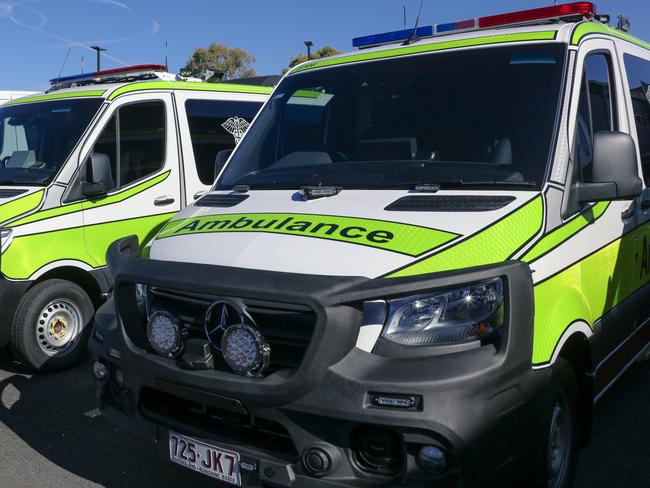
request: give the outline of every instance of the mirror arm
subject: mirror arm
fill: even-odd
[[[618,194],[616,182],[607,182],[589,183],[577,182],[574,187],[577,202],[582,203],[616,200]]]

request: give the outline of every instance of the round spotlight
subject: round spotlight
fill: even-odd
[[[176,317],[169,313],[164,311],[159,311],[153,313],[150,317],[147,326],[147,337],[153,349],[162,356],[173,358],[179,355],[182,349],[182,337],[180,329],[180,322]]]
[[[108,370],[105,364],[99,361],[95,361],[93,365],[93,372],[95,376],[98,380],[103,381],[107,378],[108,374]]]
[[[446,471],[448,464],[445,452],[441,449],[435,446],[425,445],[420,450],[418,454],[418,462],[421,468],[434,475],[441,475]]]
[[[223,358],[235,373],[250,376],[260,376],[270,363],[270,347],[265,341],[263,336],[254,328],[245,324],[237,324],[228,328],[223,335],[221,342]]]

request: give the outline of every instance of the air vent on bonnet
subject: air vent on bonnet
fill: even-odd
[[[233,207],[241,203],[250,196],[246,194],[209,194],[200,198],[195,204],[196,206],[207,207],[215,207],[222,208]]]
[[[0,199],[5,198],[9,198],[17,196],[25,193],[29,190],[21,189],[0,189]]]
[[[424,212],[455,212],[490,211],[499,209],[507,205],[515,199],[515,197],[509,196],[497,196],[463,195],[454,196],[446,195],[432,195],[420,196],[413,195],[403,197],[385,207],[385,211]]]

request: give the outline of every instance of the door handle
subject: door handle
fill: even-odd
[[[172,196],[160,196],[154,200],[154,205],[157,206],[166,206],[174,203],[176,199]]]
[[[621,215],[622,220],[626,220],[631,218],[633,217],[635,213],[635,209],[634,205],[631,205],[630,207],[622,212]]]

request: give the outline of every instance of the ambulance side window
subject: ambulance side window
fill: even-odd
[[[204,185],[212,185],[214,181],[215,158],[219,152],[223,150],[234,149],[245,133],[249,125],[261,107],[261,102],[248,102],[217,100],[187,100],[185,105],[196,168],[199,179]]]
[[[117,189],[156,172],[164,166],[165,152],[165,107],[163,102],[156,101],[131,104],[120,107],[112,117],[95,144],[93,152],[106,154],[111,161],[112,173]]]
[[[575,155],[581,180],[586,182],[591,181],[592,176],[593,146],[593,137],[596,132],[615,130],[616,125],[614,115],[614,104],[610,87],[611,83],[609,56],[603,53],[590,54],[585,58],[584,69],[576,124],[575,147]]]
[[[626,54],[624,58],[631,98],[635,122],[642,165],[646,186],[650,185],[650,61]]]

